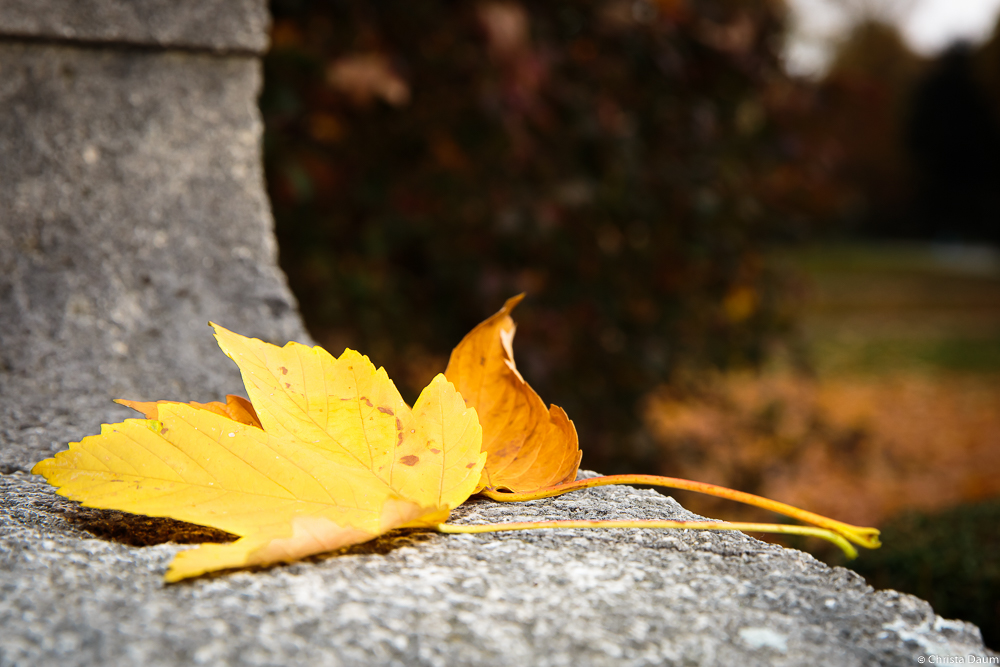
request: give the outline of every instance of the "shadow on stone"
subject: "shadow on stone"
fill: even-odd
[[[222,543],[234,541],[238,536],[213,528],[167,518],[142,516],[119,511],[80,507],[76,507],[65,512],[65,519],[74,526],[103,539],[131,546],[150,546],[170,542],[181,544]]]
[[[346,555],[385,555],[403,547],[416,546],[432,539],[438,534],[434,531],[423,529],[399,529],[388,533],[368,542],[347,547],[337,551],[318,555],[309,560],[324,560],[328,558]]]
[[[152,517],[113,510],[105,510],[78,506],[64,511],[64,517],[72,525],[102,539],[135,547],[151,546],[171,542],[177,544],[224,543],[238,540],[239,536],[214,528],[163,517]],[[401,529],[389,533],[368,542],[304,559],[313,562],[343,555],[385,555],[405,546],[415,546],[433,538],[433,531],[418,529]]]

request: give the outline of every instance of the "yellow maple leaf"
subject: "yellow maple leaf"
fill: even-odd
[[[214,324],[219,345],[240,367],[252,407],[237,399],[226,404],[124,403],[156,419],[133,419],[102,427],[102,431],[37,464],[32,470],[59,488],[59,494],[93,507],[168,517],[221,529],[241,537],[233,543],[203,545],[177,554],[165,578],[174,581],[221,569],[288,561],[365,541],[396,527],[436,526],[476,490],[486,458],[476,411],[466,405],[451,383],[440,374],[426,387],[411,410],[382,369],[376,370],[367,357],[348,349],[337,359],[321,348],[292,343],[280,347],[243,337]]]
[[[512,343],[516,327],[509,313],[524,298],[523,294],[508,299],[501,310],[474,328],[453,350],[445,375],[456,387],[469,406],[476,409],[483,429],[483,450],[489,454],[480,482],[480,489],[505,489],[516,492],[532,491],[574,480],[581,460],[577,433],[573,424],[561,407],[553,405],[547,409],[539,396],[523,378],[513,361]]]

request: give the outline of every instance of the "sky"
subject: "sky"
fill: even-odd
[[[899,26],[910,47],[924,55],[936,54],[955,41],[962,40],[978,43],[989,37],[1000,15],[1000,0],[788,0],[792,13],[792,34],[786,47],[786,61],[789,71],[798,74],[817,76],[822,74],[829,62],[833,47],[862,12],[858,7],[875,8]]]

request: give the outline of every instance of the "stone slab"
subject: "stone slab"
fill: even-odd
[[[268,45],[269,16],[265,0],[0,0],[0,40],[5,37],[63,40],[98,43],[108,43],[232,52],[263,53]]]
[[[635,530],[567,530],[456,536],[400,531],[366,546],[265,570],[236,572],[174,585],[161,583],[169,560],[183,547],[173,544],[133,547],[93,537],[71,521],[74,504],[59,498],[41,478],[19,473],[0,477],[0,664],[286,665],[567,666],[872,666],[912,667],[922,655],[997,657],[984,648],[975,625],[938,618],[925,601],[892,591],[874,592],[858,574],[826,566],[807,554],[770,545],[738,533]],[[453,521],[464,523],[573,518],[695,519],[672,499],[653,492],[620,487],[587,490],[554,499],[511,505],[475,499],[455,512]]]
[[[262,124],[256,102],[262,79],[257,60],[184,53],[123,52],[27,43],[0,43],[0,274],[0,472],[29,469],[34,462],[109,423],[134,414],[109,402],[112,398],[212,400],[243,389],[236,367],[218,349],[207,325],[209,319],[241,333],[283,344],[289,340],[308,342],[283,274],[277,269],[273,224],[264,188],[261,155]]]

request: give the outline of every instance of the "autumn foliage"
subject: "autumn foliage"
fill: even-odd
[[[996,376],[928,376],[913,372],[882,377],[847,376],[817,380],[785,373],[759,377],[740,375],[717,378],[695,393],[681,397],[667,389],[650,399],[646,422],[663,453],[664,463],[658,472],[684,476],[751,491],[858,523],[878,525],[906,510],[939,510],[1000,495],[1000,417],[996,409],[1000,396]],[[685,498],[685,503],[703,514],[723,510],[721,503],[704,498]],[[754,510],[734,510],[746,520],[760,516]]]
[[[857,554],[850,542],[871,548],[879,546],[878,530],[846,524],[758,496],[684,480],[642,477],[638,482],[698,490],[761,506],[814,525],[802,526],[664,520],[603,522],[591,520],[458,526],[446,523],[450,512],[476,492],[506,502],[545,498],[592,486],[637,482],[628,478],[605,477],[575,481],[580,455],[575,428],[560,407],[545,407],[517,371],[512,352],[514,325],[509,313],[521,297],[509,299],[502,310],[471,331],[454,350],[447,372],[434,377],[410,409],[383,368],[376,369],[367,357],[347,348],[338,358],[321,348],[291,342],[281,348],[213,325],[219,346],[239,366],[250,401],[230,395],[225,403],[118,401],[146,417],[102,426],[101,434],[88,437],[33,467],[64,495],[87,506],[182,520],[231,534],[235,542],[203,545],[176,555],[164,579],[172,582],[220,570],[287,562],[367,541],[396,528],[432,528],[447,534],[564,527],[584,528],[629,527],[716,530],[753,530],[822,537],[840,546],[850,557]]]

